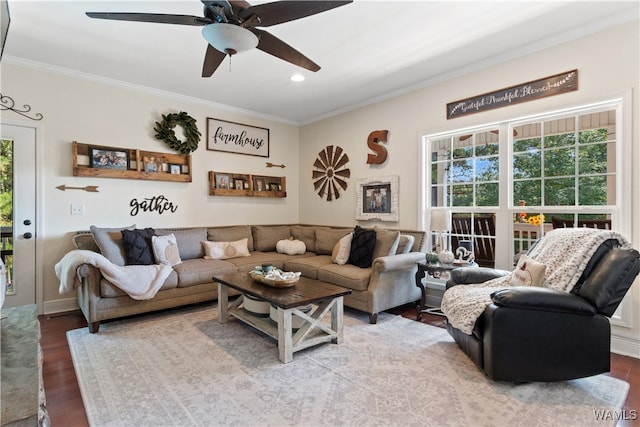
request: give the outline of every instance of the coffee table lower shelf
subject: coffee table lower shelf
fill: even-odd
[[[284,309],[277,306],[277,325],[267,317],[259,317],[248,313],[240,307],[245,297],[241,295],[230,303],[228,299],[228,286],[218,282],[218,290],[219,323],[226,323],[230,315],[273,338],[278,341],[279,358],[282,363],[290,363],[293,359],[293,353],[318,344],[330,342],[340,345],[343,341],[343,297],[339,296],[328,298],[318,302],[308,314],[296,307]],[[299,317],[305,321],[299,329],[294,332],[292,319],[294,315]],[[321,322],[329,312],[331,316],[330,324]]]

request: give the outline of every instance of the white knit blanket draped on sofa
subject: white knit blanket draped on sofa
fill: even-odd
[[[624,236],[615,231],[587,228],[563,228],[550,231],[543,237],[531,251],[529,256],[535,260],[546,265],[543,287],[569,292],[574,287],[592,256],[601,244],[608,239],[616,239],[621,247],[628,248],[630,244]],[[478,284],[463,285],[455,286],[447,290],[443,296],[441,308],[451,325],[466,334],[471,335],[476,321],[486,307],[492,302],[490,296],[495,291],[510,287],[512,272],[508,275]]]
[[[146,265],[136,265],[120,266],[112,263],[102,255],[89,250],[71,250],[55,266],[56,275],[60,280],[59,293],[64,294],[70,292],[80,285],[76,270],[83,264],[88,264],[100,269],[104,277],[128,294],[132,299],[139,300],[150,299],[154,297],[172,270],[171,266],[162,264]]]

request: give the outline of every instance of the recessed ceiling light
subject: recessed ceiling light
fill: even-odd
[[[305,78],[302,74],[296,73],[297,74],[293,74],[289,77],[291,81],[296,82],[301,82],[305,80]]]

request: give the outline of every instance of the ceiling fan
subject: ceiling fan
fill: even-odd
[[[202,0],[204,7],[203,16],[144,13],[87,12],[86,15],[92,18],[115,20],[201,26],[203,36],[208,43],[203,66],[202,77],[211,77],[227,55],[231,56],[241,51],[255,48],[298,66],[316,72],[321,68],[301,53],[278,38],[267,32],[255,27],[267,27],[295,20],[330,10],[353,2],[351,1],[279,1],[252,6],[246,1],[230,1],[220,0],[208,1]]]

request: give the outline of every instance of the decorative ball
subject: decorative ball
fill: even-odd
[[[429,252],[427,253],[426,254],[426,261],[429,263],[433,264],[439,262],[439,258],[437,253],[435,252]]]
[[[455,255],[450,251],[446,250],[439,253],[438,256],[439,261],[444,264],[451,264],[453,263],[455,259]]]

